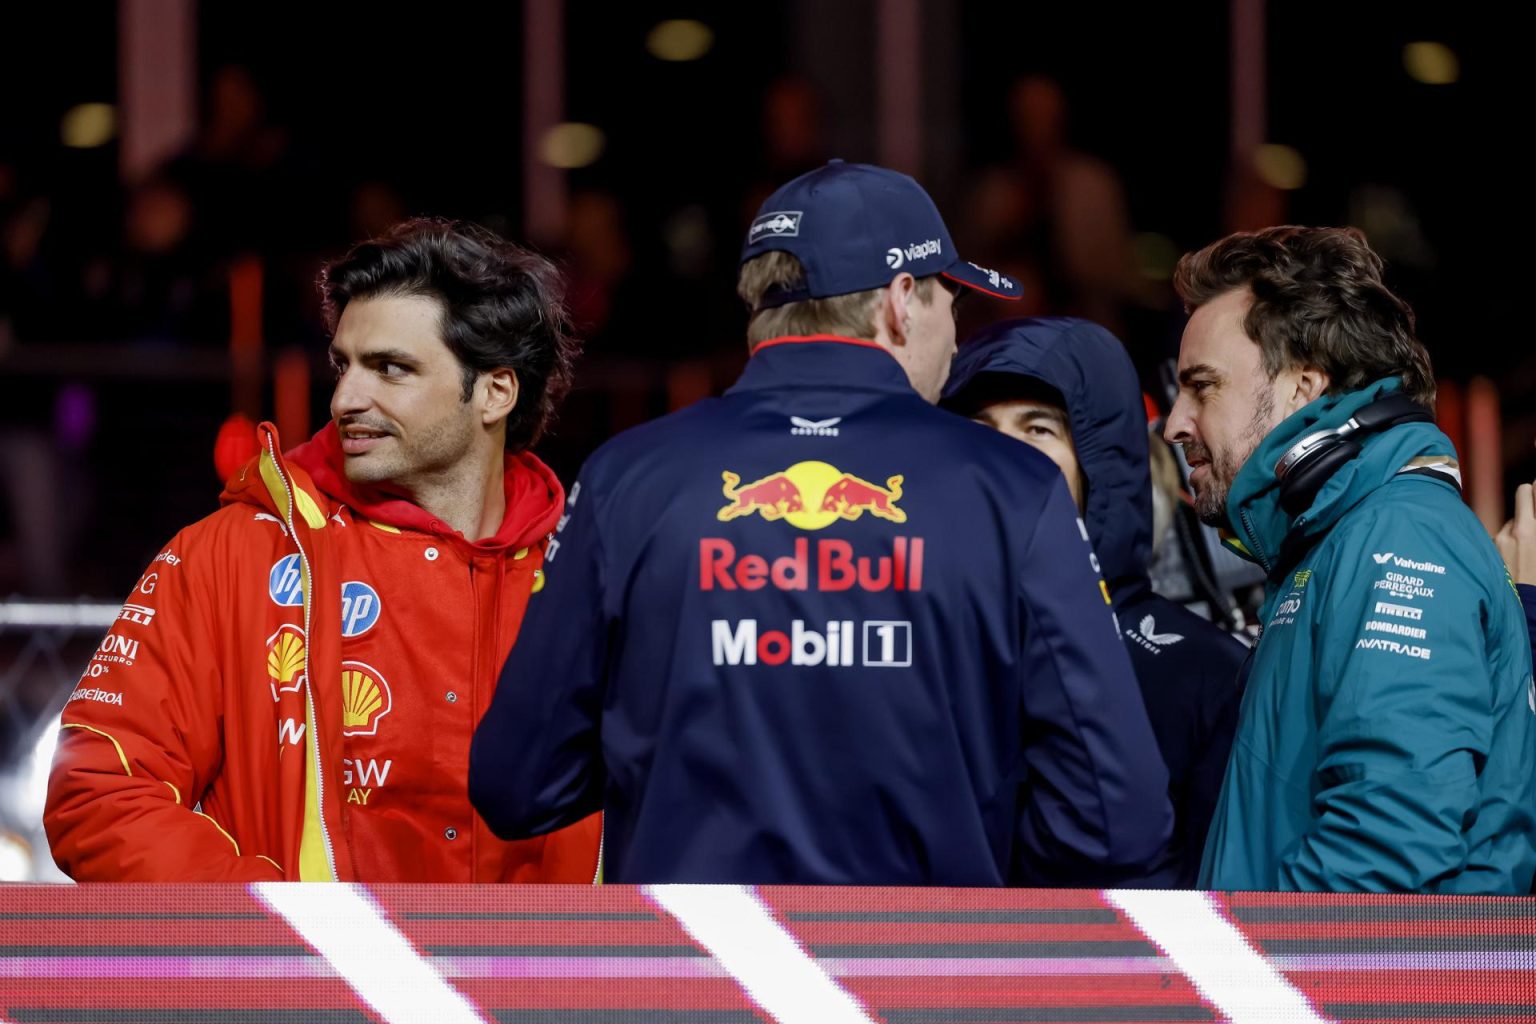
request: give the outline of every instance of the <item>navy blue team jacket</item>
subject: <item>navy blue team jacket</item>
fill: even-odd
[[[1239,674],[1248,653],[1242,644],[1206,620],[1153,592],[1147,572],[1153,538],[1147,426],[1139,383],[1131,360],[1116,337],[1098,324],[1074,318],[1034,318],[993,324],[962,344],[945,389],[946,403],[984,374],[1027,376],[1047,384],[1061,394],[1086,487],[1085,518],[1089,536],[1108,584],[1153,730],[1168,770],[1176,825],[1166,860],[1144,876],[1117,878],[1117,883],[1193,888],[1233,742],[1240,702]]]
[[[1164,769],[1081,524],[1056,467],[1032,449],[925,403],[890,354],[872,343],[821,335],[763,342],[731,391],[614,438],[584,465],[493,703],[474,736],[469,784],[474,805],[498,836],[542,835],[601,808],[605,813],[605,876],[609,881],[931,885],[1080,884],[1112,867],[1144,868],[1161,857],[1171,828]]]

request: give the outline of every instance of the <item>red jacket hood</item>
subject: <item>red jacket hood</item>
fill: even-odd
[[[503,483],[506,507],[502,524],[494,536],[470,543],[461,533],[409,501],[350,483],[345,476],[339,437],[334,424],[328,423],[306,442],[285,453],[287,468],[294,473],[296,483],[322,500],[327,516],[344,504],[358,514],[385,525],[433,534],[477,552],[488,553],[530,547],[553,531],[563,510],[565,493],[557,477],[538,457],[526,452],[505,454]],[[286,510],[276,508],[256,467],[259,456],[228,481],[220,502],[254,504],[281,518]],[[258,431],[269,431],[280,451],[275,427],[265,422]]]

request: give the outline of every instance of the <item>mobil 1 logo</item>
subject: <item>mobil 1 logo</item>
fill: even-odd
[[[911,622],[894,620],[872,620],[859,623],[852,620],[832,620],[820,629],[810,628],[804,620],[792,620],[788,630],[763,628],[757,619],[728,620],[718,619],[711,622],[711,662],[717,666],[772,666],[897,668],[910,667],[914,658]]]

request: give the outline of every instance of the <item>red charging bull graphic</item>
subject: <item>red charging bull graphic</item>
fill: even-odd
[[[896,504],[902,497],[903,475],[888,476],[884,487],[820,461],[804,461],[742,486],[738,473],[723,471],[723,494],[730,502],[716,514],[720,522],[757,514],[770,521],[783,520],[800,529],[817,530],[839,520],[858,520],[867,512],[878,518],[895,523],[906,523],[907,513]]]
[[[740,477],[729,471],[723,471],[724,495],[733,502],[718,512],[717,517],[722,522],[757,512],[770,521],[784,519],[788,514],[804,511],[803,498],[796,484],[784,473],[774,474],[738,488]]]
[[[849,474],[844,474],[826,493],[821,505],[822,512],[832,512],[845,519],[856,520],[867,510],[874,516],[897,523],[906,522],[906,513],[893,503],[901,497],[903,476],[895,475],[888,478],[886,487],[882,488]]]

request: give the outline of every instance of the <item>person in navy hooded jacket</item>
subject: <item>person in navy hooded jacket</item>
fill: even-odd
[[[1168,774],[1176,828],[1166,858],[1143,877],[1106,877],[1106,884],[1193,887],[1231,748],[1240,700],[1238,676],[1247,652],[1243,645],[1211,623],[1153,592],[1148,574],[1152,532],[1148,431],[1141,392],[1133,365],[1121,342],[1100,325],[1073,317],[1006,320],[987,327],[961,346],[940,404],[1039,449],[1058,465],[1082,516],[1109,590]]]
[[[1037,452],[934,408],[954,353],[953,295],[964,287],[1018,297],[1016,282],[961,260],[931,199],[909,176],[837,160],[790,182],[767,200],[748,232],[738,290],[750,307],[751,359],[730,391],[612,439],[584,465],[515,648],[471,749],[470,790],[475,807],[498,836],[538,835],[603,809],[605,877],[614,882],[941,885],[1081,885],[1108,872],[1143,870],[1160,857],[1171,827],[1164,769],[1077,512],[1056,468]]]

